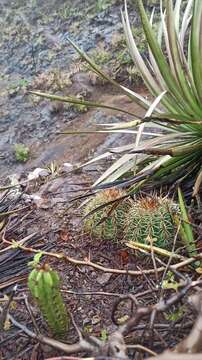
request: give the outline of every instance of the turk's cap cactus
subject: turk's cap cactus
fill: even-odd
[[[177,210],[176,204],[170,199],[161,197],[156,195],[152,195],[154,196],[149,196],[140,198],[134,202],[129,211],[126,217],[126,222],[124,234],[125,241],[133,241],[148,244],[154,243],[152,244],[169,250],[172,245],[176,231],[176,227],[174,222],[173,217]]]
[[[125,216],[130,207],[130,200],[123,197],[127,194],[121,190],[113,189],[107,189],[109,190],[102,191],[96,194],[93,199],[88,202],[85,208],[83,213],[84,217],[84,231],[91,234],[92,237],[107,239],[109,239],[117,241],[121,236],[125,222]]]

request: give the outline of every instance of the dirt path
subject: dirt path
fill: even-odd
[[[105,135],[93,137],[66,139],[55,134],[68,128],[78,129],[82,127],[89,127],[96,122],[115,121],[123,120],[120,114],[109,113],[105,117],[104,112],[89,111],[81,114],[75,107],[58,107],[46,101],[41,101],[27,94],[29,89],[37,89],[57,94],[70,94],[81,95],[88,99],[100,100],[104,102],[118,103],[119,106],[136,109],[128,101],[121,98],[120,103],[120,94],[115,93],[108,85],[100,86],[100,81],[89,79],[87,73],[83,74],[79,69],[81,64],[79,57],[67,41],[67,37],[71,38],[85,51],[91,54],[100,65],[107,71],[111,69],[116,72],[119,81],[124,81],[121,72],[125,71],[125,78],[127,78],[127,68],[132,64],[126,52],[120,16],[120,6],[123,1],[115,0],[111,1],[111,5],[99,6],[93,1],[78,1],[73,3],[64,1],[39,1],[29,1],[2,1],[0,5],[0,68],[1,72],[0,81],[0,160],[1,174],[6,175],[16,172],[20,172],[40,164],[46,164],[52,160],[63,161],[78,161],[86,157],[104,141]],[[17,162],[14,148],[16,144],[23,144],[30,148],[30,160],[25,164]],[[132,20],[138,24],[139,20],[135,9],[129,5]],[[74,154],[78,146],[82,149],[82,156]],[[136,86],[132,79],[132,89]]]
[[[36,159],[27,163],[26,167],[35,166],[33,167],[45,165],[53,161],[59,164],[63,162],[77,163],[86,160],[95,153],[98,155],[102,151],[107,151],[108,147],[123,145],[134,139],[134,136],[121,134],[115,135],[101,133],[99,134],[87,134],[78,136],[74,135],[58,135],[49,145],[41,144],[38,148],[35,147],[34,152]],[[89,109],[86,113],[80,114],[64,128],[64,131],[73,130],[77,131],[82,130],[95,129],[99,123],[114,123],[129,120],[133,117],[123,115],[121,112],[103,109],[91,110]],[[125,96],[117,94],[107,94],[106,88],[98,88],[94,87],[95,93],[93,97],[93,101],[98,101],[101,103],[111,106],[116,106],[132,112],[138,115],[142,115],[142,109],[141,109]],[[61,118],[64,114],[55,114],[56,121]],[[106,92],[103,94],[103,89]]]
[[[74,109],[67,109],[62,116],[58,114],[54,115],[51,109],[43,102],[39,103],[27,95],[27,89],[40,89],[41,85],[47,91],[54,93],[62,90],[62,92],[71,84],[72,62],[78,61],[78,56],[73,49],[67,42],[66,38],[69,36],[87,51],[96,47],[100,33],[106,47],[108,47],[113,33],[121,28],[118,4],[110,10],[109,8],[103,11],[97,11],[93,1],[88,1],[85,5],[82,0],[70,5],[65,1],[50,1],[29,1],[8,1],[0,3],[0,65],[1,74],[0,81],[0,134],[0,159],[1,175],[7,174],[24,169],[23,164],[19,166],[16,162],[13,146],[17,143],[22,143],[30,147],[32,158],[36,157],[35,149],[42,145],[42,149],[49,143],[55,142],[55,133],[59,130],[64,129],[67,123],[73,120],[77,121],[78,112]],[[77,94],[81,92],[82,83],[77,85]],[[55,80],[56,76],[60,77],[60,85]],[[105,21],[107,13],[109,20]]]

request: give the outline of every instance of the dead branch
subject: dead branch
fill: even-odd
[[[169,351],[167,351],[163,353],[163,354],[148,358],[148,360],[201,360],[201,354],[196,354],[192,355],[188,354],[176,354]],[[64,356],[60,357],[57,357],[45,359],[46,360],[81,360],[81,358],[75,357],[71,357]],[[110,357],[91,357],[87,358],[82,358],[82,360],[114,360],[114,358]]]
[[[131,270],[120,269],[108,268],[101,265],[95,263],[89,260],[85,261],[86,260],[79,260],[71,257],[62,253],[54,253],[46,251],[34,249],[35,248],[27,247],[25,246],[20,244],[20,242],[14,244],[10,241],[4,239],[4,243],[6,243],[15,247],[19,248],[24,251],[26,252],[37,253],[41,253],[46,256],[51,257],[53,257],[63,261],[68,262],[77,266],[81,265],[91,267],[97,270],[107,273],[120,274],[124,274],[128,275],[135,276],[146,274],[153,274],[157,272],[161,272],[165,271],[165,267],[164,266],[154,269],[148,269],[139,271]],[[168,266],[170,270],[176,270],[182,267],[187,266],[196,261],[202,259],[202,253],[201,253],[194,257],[188,258],[176,264]]]
[[[177,354],[170,351],[167,351],[162,354],[152,357],[148,358],[148,360],[201,360],[201,354]],[[57,357],[45,359],[48,360],[91,360],[116,360],[112,357],[93,357],[85,358],[71,357],[64,356],[60,357]]]
[[[0,332],[4,327],[4,325],[8,315],[9,309],[9,308],[14,297],[17,289],[17,285],[15,285],[10,295],[5,307],[2,310],[0,316]]]
[[[158,354],[156,353],[150,349],[142,345],[138,344],[133,344],[135,345],[127,345],[127,349],[135,349],[142,350],[142,351],[150,354],[151,355],[155,356]]]
[[[124,324],[118,328],[115,332],[110,335],[108,340],[104,342],[98,339],[88,335],[86,336],[80,333],[79,342],[72,344],[67,344],[39,334],[37,334],[30,330],[24,325],[15,320],[9,313],[7,317],[13,325],[17,327],[25,333],[29,337],[39,342],[50,346],[67,354],[73,354],[81,352],[86,352],[95,356],[95,360],[99,357],[103,359],[110,358],[122,360],[128,360],[127,351],[127,347],[124,340],[124,336],[128,335],[143,318],[151,316],[155,312],[163,312],[173,305],[179,302],[187,293],[191,288],[202,286],[202,280],[194,281],[190,282],[189,278],[181,289],[167,300],[162,299],[155,305],[137,307],[136,299],[132,298],[135,302],[136,308],[135,314]],[[191,302],[198,314],[195,324],[189,336],[175,348],[173,353],[167,352],[159,356],[150,359],[163,360],[181,360],[179,352],[191,353],[202,352],[202,290],[201,290],[191,297]],[[191,360],[190,355],[187,355],[187,359]],[[3,310],[0,306],[0,311],[2,314]],[[186,360],[186,358],[184,356],[182,360]],[[200,358],[196,356],[195,360]]]
[[[181,342],[177,345],[173,352],[167,351],[162,354],[155,357],[149,358],[152,360],[200,360],[202,357],[202,290],[191,296],[189,300],[190,302],[198,313],[198,316],[192,329],[189,335]]]
[[[83,351],[89,351],[93,352],[95,350],[93,346],[89,343],[82,339],[82,342],[80,342],[73,344],[66,344],[48,337],[44,336],[40,334],[37,334],[30,330],[24,325],[15,320],[13,316],[9,314],[8,313],[7,318],[14,326],[15,326],[20,329],[29,337],[36,340],[42,344],[44,344],[66,353],[69,354],[75,353]],[[4,312],[2,307],[0,307],[0,308],[0,313]]]
[[[44,360],[79,360],[82,358],[70,356],[61,356],[59,357],[54,357],[46,359]],[[95,359],[94,357],[90,357],[88,358],[84,358],[84,360],[95,360]]]
[[[88,295],[95,296],[103,296],[116,297],[120,299],[126,299],[126,297],[130,296],[130,294],[128,295],[124,294],[114,293],[99,291],[78,291],[62,289],[62,292],[65,293],[80,296],[90,296]],[[150,294],[156,292],[160,291],[159,290],[154,288],[155,289],[150,289],[142,291],[135,295],[136,298],[139,298],[144,296],[145,295]],[[131,295],[132,297],[132,294]]]
[[[163,312],[170,308],[173,305],[179,303],[182,298],[187,294],[190,289],[200,285],[202,285],[202,280],[194,281],[192,282],[188,279],[186,283],[184,285],[179,292],[176,293],[171,297],[167,300],[163,299],[160,300],[157,304],[143,307],[136,308],[136,312],[134,316],[129,319],[125,324],[121,326],[118,330],[121,334],[126,335],[139,323],[141,319],[152,314],[154,312],[158,313],[159,312]],[[115,306],[112,312],[112,316],[116,310],[118,305],[122,300],[123,299],[119,299],[115,304]]]
[[[175,351],[179,353],[202,353],[202,291],[199,291],[198,293],[191,296],[190,298],[190,302],[196,310],[198,312],[198,316],[192,329],[188,337],[184,340],[176,347]]]
[[[169,351],[167,351],[163,353],[163,354],[155,356],[156,357],[151,357],[147,360],[200,360],[202,359],[202,355],[200,354],[185,354],[173,353]]]

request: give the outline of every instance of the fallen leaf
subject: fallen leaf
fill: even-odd
[[[69,239],[69,235],[68,231],[63,229],[64,230],[60,230],[59,233],[60,240],[64,241],[68,241]]]
[[[120,250],[118,253],[118,254],[121,259],[122,265],[124,265],[128,264],[129,258],[129,254],[127,250]]]

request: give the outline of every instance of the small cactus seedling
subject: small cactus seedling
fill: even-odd
[[[127,215],[126,219],[125,234],[125,241],[131,241],[138,242],[147,244],[152,241],[154,246],[160,247],[169,250],[172,246],[176,229],[173,219],[173,215],[176,211],[176,205],[169,199],[156,196],[148,197],[141,198],[134,203],[131,208]]]
[[[60,337],[64,337],[69,327],[69,319],[60,291],[59,287],[60,281],[58,274],[50,268],[48,264],[46,264],[42,267],[38,266],[32,270],[28,278],[28,286],[31,292],[31,293],[38,305],[44,318],[47,322],[50,329],[55,336]]]
[[[109,205],[107,205],[91,214],[90,213],[106,203],[118,199],[126,193],[116,189],[109,189],[104,191],[100,192],[91,200],[87,204],[84,211],[84,216],[89,214],[84,220],[84,231],[91,234],[94,237],[102,239],[114,240],[116,241],[120,238],[123,233],[123,228],[125,221],[125,216],[130,207],[130,200],[127,198],[113,203]]]

